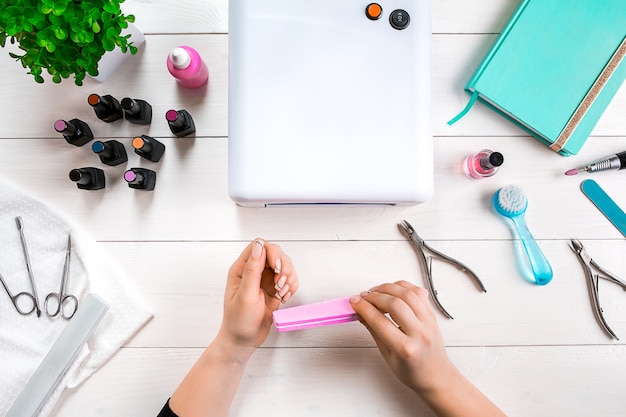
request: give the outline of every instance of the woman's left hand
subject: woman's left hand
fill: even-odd
[[[280,305],[281,301],[285,302],[298,290],[299,282],[290,258],[284,254],[280,246],[267,242],[262,239],[256,239],[243,250],[239,257],[229,269],[224,302],[224,316],[221,328],[216,339],[227,343],[234,353],[248,356],[265,341],[269,333],[272,321],[272,314]]]

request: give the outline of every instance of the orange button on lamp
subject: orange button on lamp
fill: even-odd
[[[377,20],[381,17],[382,13],[382,8],[379,4],[375,3],[370,3],[366,8],[366,14],[369,19],[373,20]]]

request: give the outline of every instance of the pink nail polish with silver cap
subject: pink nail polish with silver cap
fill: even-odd
[[[499,152],[495,152],[488,149],[484,149],[475,154],[467,156],[463,162],[463,170],[466,176],[475,179],[479,179],[489,177],[495,175],[499,168],[503,163],[504,159],[503,155]]]

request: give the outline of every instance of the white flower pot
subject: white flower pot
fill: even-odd
[[[121,65],[123,61],[131,55],[129,51],[124,54],[118,46],[112,51],[107,51],[102,57],[98,63],[98,67],[99,75],[94,77],[87,75],[91,78],[98,82],[103,82],[110,77],[115,70]],[[142,32],[133,24],[130,22],[128,27],[122,31],[122,35],[131,34],[130,40],[134,46],[138,48],[145,42],[145,38]]]

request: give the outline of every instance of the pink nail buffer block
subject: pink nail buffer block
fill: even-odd
[[[283,332],[310,328],[353,321],[358,320],[358,316],[352,308],[349,301],[349,297],[336,299],[305,305],[282,309],[274,311],[273,316],[274,324],[278,332]]]

